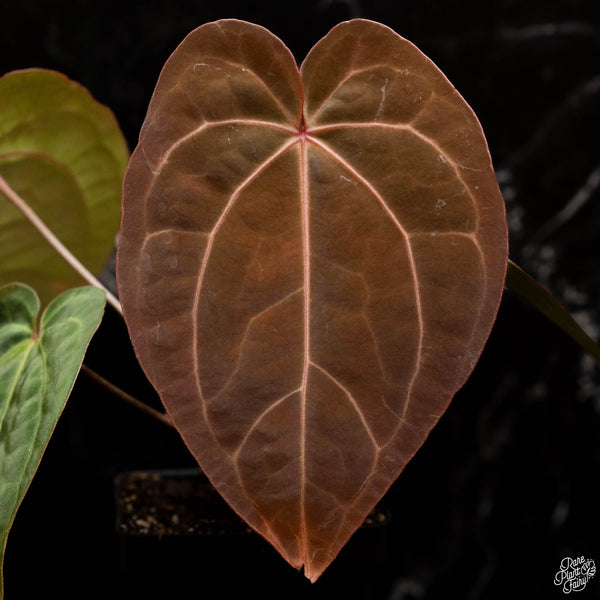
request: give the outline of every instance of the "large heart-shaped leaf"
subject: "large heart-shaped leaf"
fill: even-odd
[[[40,324],[36,323],[40,305],[38,297],[31,288],[22,284],[10,284],[0,288],[0,587],[3,557],[8,534],[17,510],[33,477],[54,428],[68,398],[90,340],[101,320],[105,303],[105,294],[95,287],[85,287],[68,290],[52,301],[43,313]]]
[[[223,497],[293,565],[315,581],[415,453],[475,365],[492,326],[503,288],[507,257],[507,236],[504,209],[481,128],[474,114],[441,72],[417,48],[383,25],[359,19],[338,25],[312,49],[299,71],[289,50],[263,27],[227,19],[197,28],[176,50],[163,69],[125,179],[123,216],[118,261],[118,278],[125,315],[139,359],[192,453]]]
[[[93,273],[98,274],[110,256],[119,224],[122,180],[129,156],[126,144],[112,113],[93,99],[86,89],[57,72],[32,69],[12,72],[0,78],[0,174],[8,184],[37,214],[70,251]],[[35,288],[46,304],[61,291],[82,283],[80,277],[56,252],[18,209],[0,192],[0,284],[21,280]]]

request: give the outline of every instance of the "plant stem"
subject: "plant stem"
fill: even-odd
[[[90,379],[104,387],[110,392],[119,398],[123,400],[135,408],[143,412],[147,415],[172,428],[173,426],[172,422],[166,414],[154,409],[150,407],[113,384],[91,369],[84,364],[82,366],[82,370]]]
[[[108,302],[119,314],[123,314],[119,301],[115,297],[102,283],[93,276],[90,272],[63,244],[20,196],[10,187],[4,178],[0,174],[0,190],[22,213],[29,221],[48,242],[75,271],[85,280],[91,285],[104,291]]]

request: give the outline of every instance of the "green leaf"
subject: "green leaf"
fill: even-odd
[[[57,72],[34,69],[12,72],[0,78],[0,174],[8,184],[32,209],[74,255],[93,273],[99,274],[112,250],[120,219],[121,182],[128,160],[128,150],[115,118],[109,109],[95,101],[86,89]],[[13,281],[22,281],[36,288],[44,304],[69,287],[81,285],[82,281],[11,202],[0,191],[0,285]]]
[[[8,534],[16,513],[36,470],[57,421],[65,405],[81,365],[87,347],[102,318],[106,295],[100,290],[90,286],[68,290],[51,302],[42,315],[39,328],[36,321],[41,304],[34,290],[24,284],[11,284],[0,287],[0,574]]]
[[[569,313],[548,291],[516,264],[509,260],[506,277],[506,286],[523,300],[548,318],[574,340],[581,348],[592,356],[600,368],[600,347],[585,332]]]

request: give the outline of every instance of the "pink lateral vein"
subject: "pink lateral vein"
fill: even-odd
[[[376,188],[349,163],[326,144],[317,138],[310,137],[309,140],[328,154],[361,182],[364,187],[373,195],[395,226],[405,239],[408,251],[408,256],[415,293],[415,301],[417,312],[417,319],[419,326],[419,338],[416,356],[414,371],[407,389],[407,401],[400,416],[404,418],[405,416],[412,388],[416,380],[419,369],[423,346],[424,327],[416,265],[409,234],[402,225]]]
[[[316,120],[326,107],[333,96],[350,78],[357,74],[365,72],[371,74],[376,68],[388,68],[394,70],[394,67],[385,63],[380,63],[382,64],[368,65],[359,69],[353,69],[349,70],[346,76],[340,80],[336,86],[332,88],[330,92],[321,102],[318,108],[314,112],[307,116],[307,120],[313,121]]]
[[[233,192],[229,200],[224,208],[207,238],[207,242],[201,264],[192,307],[192,313],[193,357],[195,368],[195,378],[198,395],[202,405],[205,421],[211,430],[216,441],[216,437],[212,428],[206,412],[206,404],[204,400],[198,366],[199,362],[198,349],[198,309],[200,302],[200,296],[203,282],[215,238],[225,220],[243,189],[249,185],[260,173],[297,142],[297,138],[293,138],[284,144],[266,160],[259,164],[255,170],[245,179],[241,183]]]
[[[199,126],[180,138],[169,147],[161,157],[157,166],[153,167],[150,163],[142,144],[141,150],[152,173],[155,177],[160,174],[164,166],[168,161],[173,152],[183,144],[202,132],[207,129],[214,127],[233,125],[245,125],[265,127],[271,129],[295,135],[297,135],[297,130],[295,127],[283,125],[275,122],[249,119],[227,119],[220,121],[206,121]]]
[[[336,378],[325,369],[319,365],[311,361],[311,365],[326,377],[347,396],[348,399],[358,415],[362,423],[370,438],[373,445],[378,453],[381,449],[381,447],[377,442],[375,437],[362,411],[357,402],[349,390]]]
[[[244,344],[255,322],[262,316],[282,305],[286,301],[297,294],[304,291],[301,287],[291,292],[273,303],[250,318],[242,335],[240,345]],[[239,365],[239,361],[235,368],[221,387],[214,395],[218,395],[230,385],[238,373]]]
[[[477,210],[477,203],[470,187],[465,181],[462,175],[462,171],[467,171],[480,172],[480,169],[476,169],[463,165],[456,161],[437,144],[435,140],[424,134],[411,125],[398,123],[372,122],[342,122],[334,124],[315,127],[310,129],[310,134],[313,135],[341,128],[369,128],[374,127],[399,131],[408,131],[420,139],[426,144],[433,148],[438,155],[450,166],[466,191],[473,205],[477,218],[479,218],[479,214]],[[477,223],[473,229],[477,229],[478,225]]]
[[[237,461],[243,447],[246,443],[252,433],[258,426],[263,419],[273,410],[295,394],[301,392],[300,388],[290,392],[284,396],[272,402],[255,420],[250,428],[244,436],[237,449],[232,456],[232,458],[237,467]],[[241,482],[241,476],[239,478]]]

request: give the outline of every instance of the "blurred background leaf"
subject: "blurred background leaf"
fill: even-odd
[[[120,219],[121,182],[128,159],[127,145],[111,111],[94,100],[86,89],[56,71],[38,69],[10,72],[0,79],[0,173],[9,185],[37,214],[70,251],[93,273],[98,275],[111,255]],[[0,285],[13,281],[22,281],[36,289],[44,305],[61,292],[83,282],[9,200],[0,193]]]

